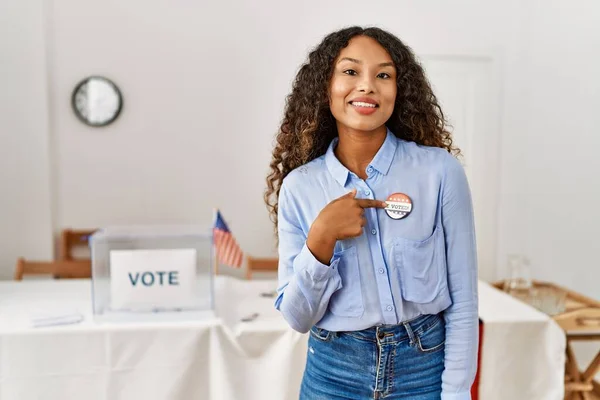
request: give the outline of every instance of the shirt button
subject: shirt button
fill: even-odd
[[[367,172],[372,172],[373,171],[373,167],[369,166],[367,169]]]
[[[383,274],[384,273],[384,269],[382,268],[380,268],[379,271],[380,274]]]
[[[376,229],[372,229],[371,232],[373,235],[376,235],[377,231]]]
[[[386,308],[387,311],[392,311],[393,309],[394,308],[390,305],[389,304]]]
[[[369,195],[372,193],[368,190],[366,190],[365,189],[364,194],[368,196]]]

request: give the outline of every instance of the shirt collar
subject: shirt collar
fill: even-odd
[[[387,134],[384,142],[369,165],[383,175],[387,175],[397,148],[397,141],[395,135],[387,128]],[[336,181],[345,187],[350,172],[337,158],[334,153],[336,147],[339,139],[337,137],[332,140],[329,146],[325,156],[326,165],[329,171]]]

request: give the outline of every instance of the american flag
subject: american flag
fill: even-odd
[[[243,253],[228,227],[220,212],[217,209],[213,230],[215,250],[217,259],[221,264],[237,268],[241,267],[243,259]]]

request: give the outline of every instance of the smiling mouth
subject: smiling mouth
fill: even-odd
[[[356,107],[376,108],[377,108],[380,106],[377,104],[370,103],[359,101],[352,101],[348,103]]]

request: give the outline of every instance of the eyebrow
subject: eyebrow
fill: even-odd
[[[348,61],[359,64],[362,64],[362,60],[361,62],[360,60],[348,57],[344,57],[338,61],[338,63],[345,60]],[[394,66],[394,63],[392,62],[383,62],[385,63],[381,63],[378,65],[379,67]]]

